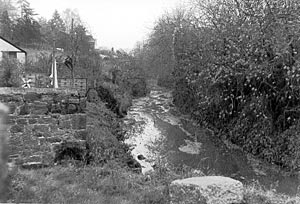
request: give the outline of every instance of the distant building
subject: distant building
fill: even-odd
[[[12,59],[16,59],[21,63],[25,63],[26,61],[27,52],[0,36],[0,61],[5,58]]]

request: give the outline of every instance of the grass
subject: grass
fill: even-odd
[[[10,192],[8,202],[21,203],[79,203],[128,204],[164,204],[168,203],[168,185],[172,180],[194,176],[190,171],[177,171],[174,169],[160,169],[147,175],[133,173],[127,169],[119,168],[117,163],[111,162],[102,167],[96,166],[90,166],[78,167],[71,165],[61,166],[57,166],[50,168],[34,170],[24,170],[16,169],[10,173]],[[300,203],[300,197],[292,197],[277,194],[273,191],[266,191],[257,185],[250,185],[245,187],[245,191],[244,196],[245,200],[245,204],[296,204]]]
[[[244,195],[245,203],[248,204],[299,204],[300,202],[300,198],[299,196],[295,196],[293,197],[282,194],[278,194],[274,191],[270,190],[267,191],[262,189],[262,187],[258,185],[253,185],[246,186]]]
[[[73,166],[59,166],[47,169],[31,170],[16,170],[12,173],[10,175],[11,180],[9,188],[10,188],[9,202],[50,203],[129,203],[165,203],[165,199],[162,193],[164,186],[149,180],[147,176],[131,173],[129,170],[112,168],[116,164],[108,164],[103,167],[96,167],[88,166],[80,168]]]

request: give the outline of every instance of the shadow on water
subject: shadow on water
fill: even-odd
[[[130,137],[126,142],[130,144],[134,144],[135,147],[132,152],[135,157],[141,154],[145,156],[148,160],[142,162],[145,171],[151,170],[151,158],[153,162],[156,156],[154,152],[151,152],[150,144],[159,144],[159,148],[160,156],[166,156],[168,161],[176,166],[185,165],[198,169],[207,174],[221,175],[230,177],[246,183],[258,182],[267,189],[275,189],[280,193],[284,193],[290,195],[295,195],[298,193],[299,179],[297,174],[291,175],[284,172],[277,167],[262,162],[244,153],[239,148],[232,148],[228,149],[223,143],[215,139],[210,131],[201,129],[185,117],[179,114],[174,108],[172,104],[171,93],[161,88],[154,88],[148,97],[136,99],[127,116],[127,122],[133,124],[130,129],[129,133]]]

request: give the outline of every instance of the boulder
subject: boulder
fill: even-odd
[[[176,180],[171,183],[170,188],[170,198],[172,204],[190,204],[194,203],[205,204],[237,204],[242,203],[243,199],[243,184],[239,181],[227,177],[217,176],[206,176],[202,177],[194,177],[180,180]]]

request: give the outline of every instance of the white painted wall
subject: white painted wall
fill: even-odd
[[[17,58],[20,63],[25,63],[26,61],[26,54],[19,49],[10,44],[5,41],[1,39],[0,40],[0,62],[3,58],[3,52],[17,52]]]
[[[20,63],[25,63],[26,61],[26,57],[25,53],[21,52],[23,53],[17,53],[17,58]]]

